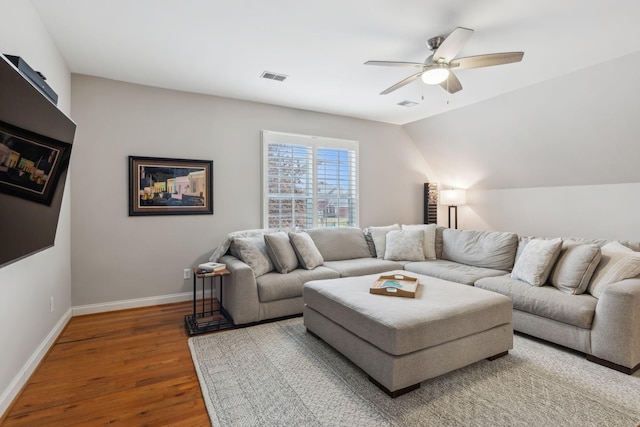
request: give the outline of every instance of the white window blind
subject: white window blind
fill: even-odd
[[[354,141],[283,133],[263,130],[263,226],[270,228],[301,228],[358,226],[358,142]]]

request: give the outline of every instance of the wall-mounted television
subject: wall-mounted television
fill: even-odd
[[[76,125],[3,55],[0,55],[0,268],[54,245],[65,182]]]

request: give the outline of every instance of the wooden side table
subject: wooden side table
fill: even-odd
[[[185,325],[188,331],[189,335],[193,335],[230,328],[234,326],[233,322],[222,306],[223,296],[223,283],[224,277],[231,274],[227,269],[206,273],[198,273],[198,268],[193,268],[193,313],[185,316]],[[220,300],[215,305],[213,291],[216,278],[220,286]],[[197,283],[200,279],[202,283],[202,291],[201,306],[199,307],[197,296]],[[205,299],[206,279],[209,279],[210,291],[210,297],[208,307]],[[197,308],[201,308],[200,312]]]

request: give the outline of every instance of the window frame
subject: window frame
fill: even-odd
[[[262,152],[261,165],[262,187],[261,196],[262,224],[263,228],[269,228],[268,196],[268,152],[269,144],[285,144],[310,147],[312,151],[312,227],[315,228],[319,226],[318,216],[317,212],[318,208],[318,155],[317,153],[319,148],[342,150],[348,150],[353,152],[354,162],[355,205],[354,224],[347,225],[353,227],[359,227],[360,219],[360,207],[359,156],[359,141],[317,136],[298,134],[266,130],[261,130],[261,136]]]

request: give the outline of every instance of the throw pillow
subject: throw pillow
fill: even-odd
[[[535,237],[519,236],[518,239],[518,246],[517,246],[515,258],[514,263],[517,262],[518,259],[522,253],[522,252],[526,246],[531,240],[535,239]]]
[[[362,230],[365,237],[365,240],[371,256],[373,258],[377,258],[377,256],[375,246],[371,232],[370,228],[366,228]]]
[[[397,223],[392,225],[387,226],[369,227],[376,251],[377,258],[382,259],[385,257],[386,245],[386,236],[388,232],[401,229]]]
[[[435,245],[437,224],[428,224],[406,225],[402,224],[402,230],[422,230],[424,234],[424,238],[423,247],[425,259],[430,260],[436,259],[436,250]]]
[[[422,230],[395,230],[387,233],[386,238],[386,248],[384,258],[385,260],[406,261],[425,261],[423,245],[424,233]]]
[[[309,234],[305,232],[290,232],[289,237],[294,250],[301,265],[307,270],[311,270],[318,266],[323,264],[324,260],[322,256]]]
[[[268,255],[265,243],[263,236],[256,236],[254,237],[236,237],[233,241],[235,249],[240,259],[252,268],[252,269],[256,278],[274,269],[274,267]]]
[[[511,274],[512,278],[524,281],[534,286],[540,286],[544,285],[557,258],[561,249],[562,241],[560,238],[550,240],[540,239],[532,239],[524,248],[520,256],[515,264]]]
[[[234,238],[239,237],[250,237],[261,236],[266,233],[281,231],[278,229],[251,229],[247,230],[236,231],[232,232],[227,235],[220,246],[218,246],[210,257],[208,261],[215,262],[219,262],[220,258],[228,252],[232,255],[238,258],[237,253],[233,247],[232,243]]]
[[[550,277],[550,283],[564,293],[576,295],[584,293],[601,258],[601,250],[596,244],[565,244],[561,250],[560,254],[556,263],[552,270]]]
[[[588,289],[589,293],[598,299],[601,296],[605,288],[614,283],[625,279],[634,277],[640,274],[640,252],[636,252],[619,243],[614,241],[601,247],[601,259],[595,271]]]
[[[265,234],[264,237],[266,248],[270,258],[273,263],[276,270],[281,273],[284,274],[296,269],[298,265],[298,260],[295,252],[291,244],[287,233],[281,231],[275,233]]]

